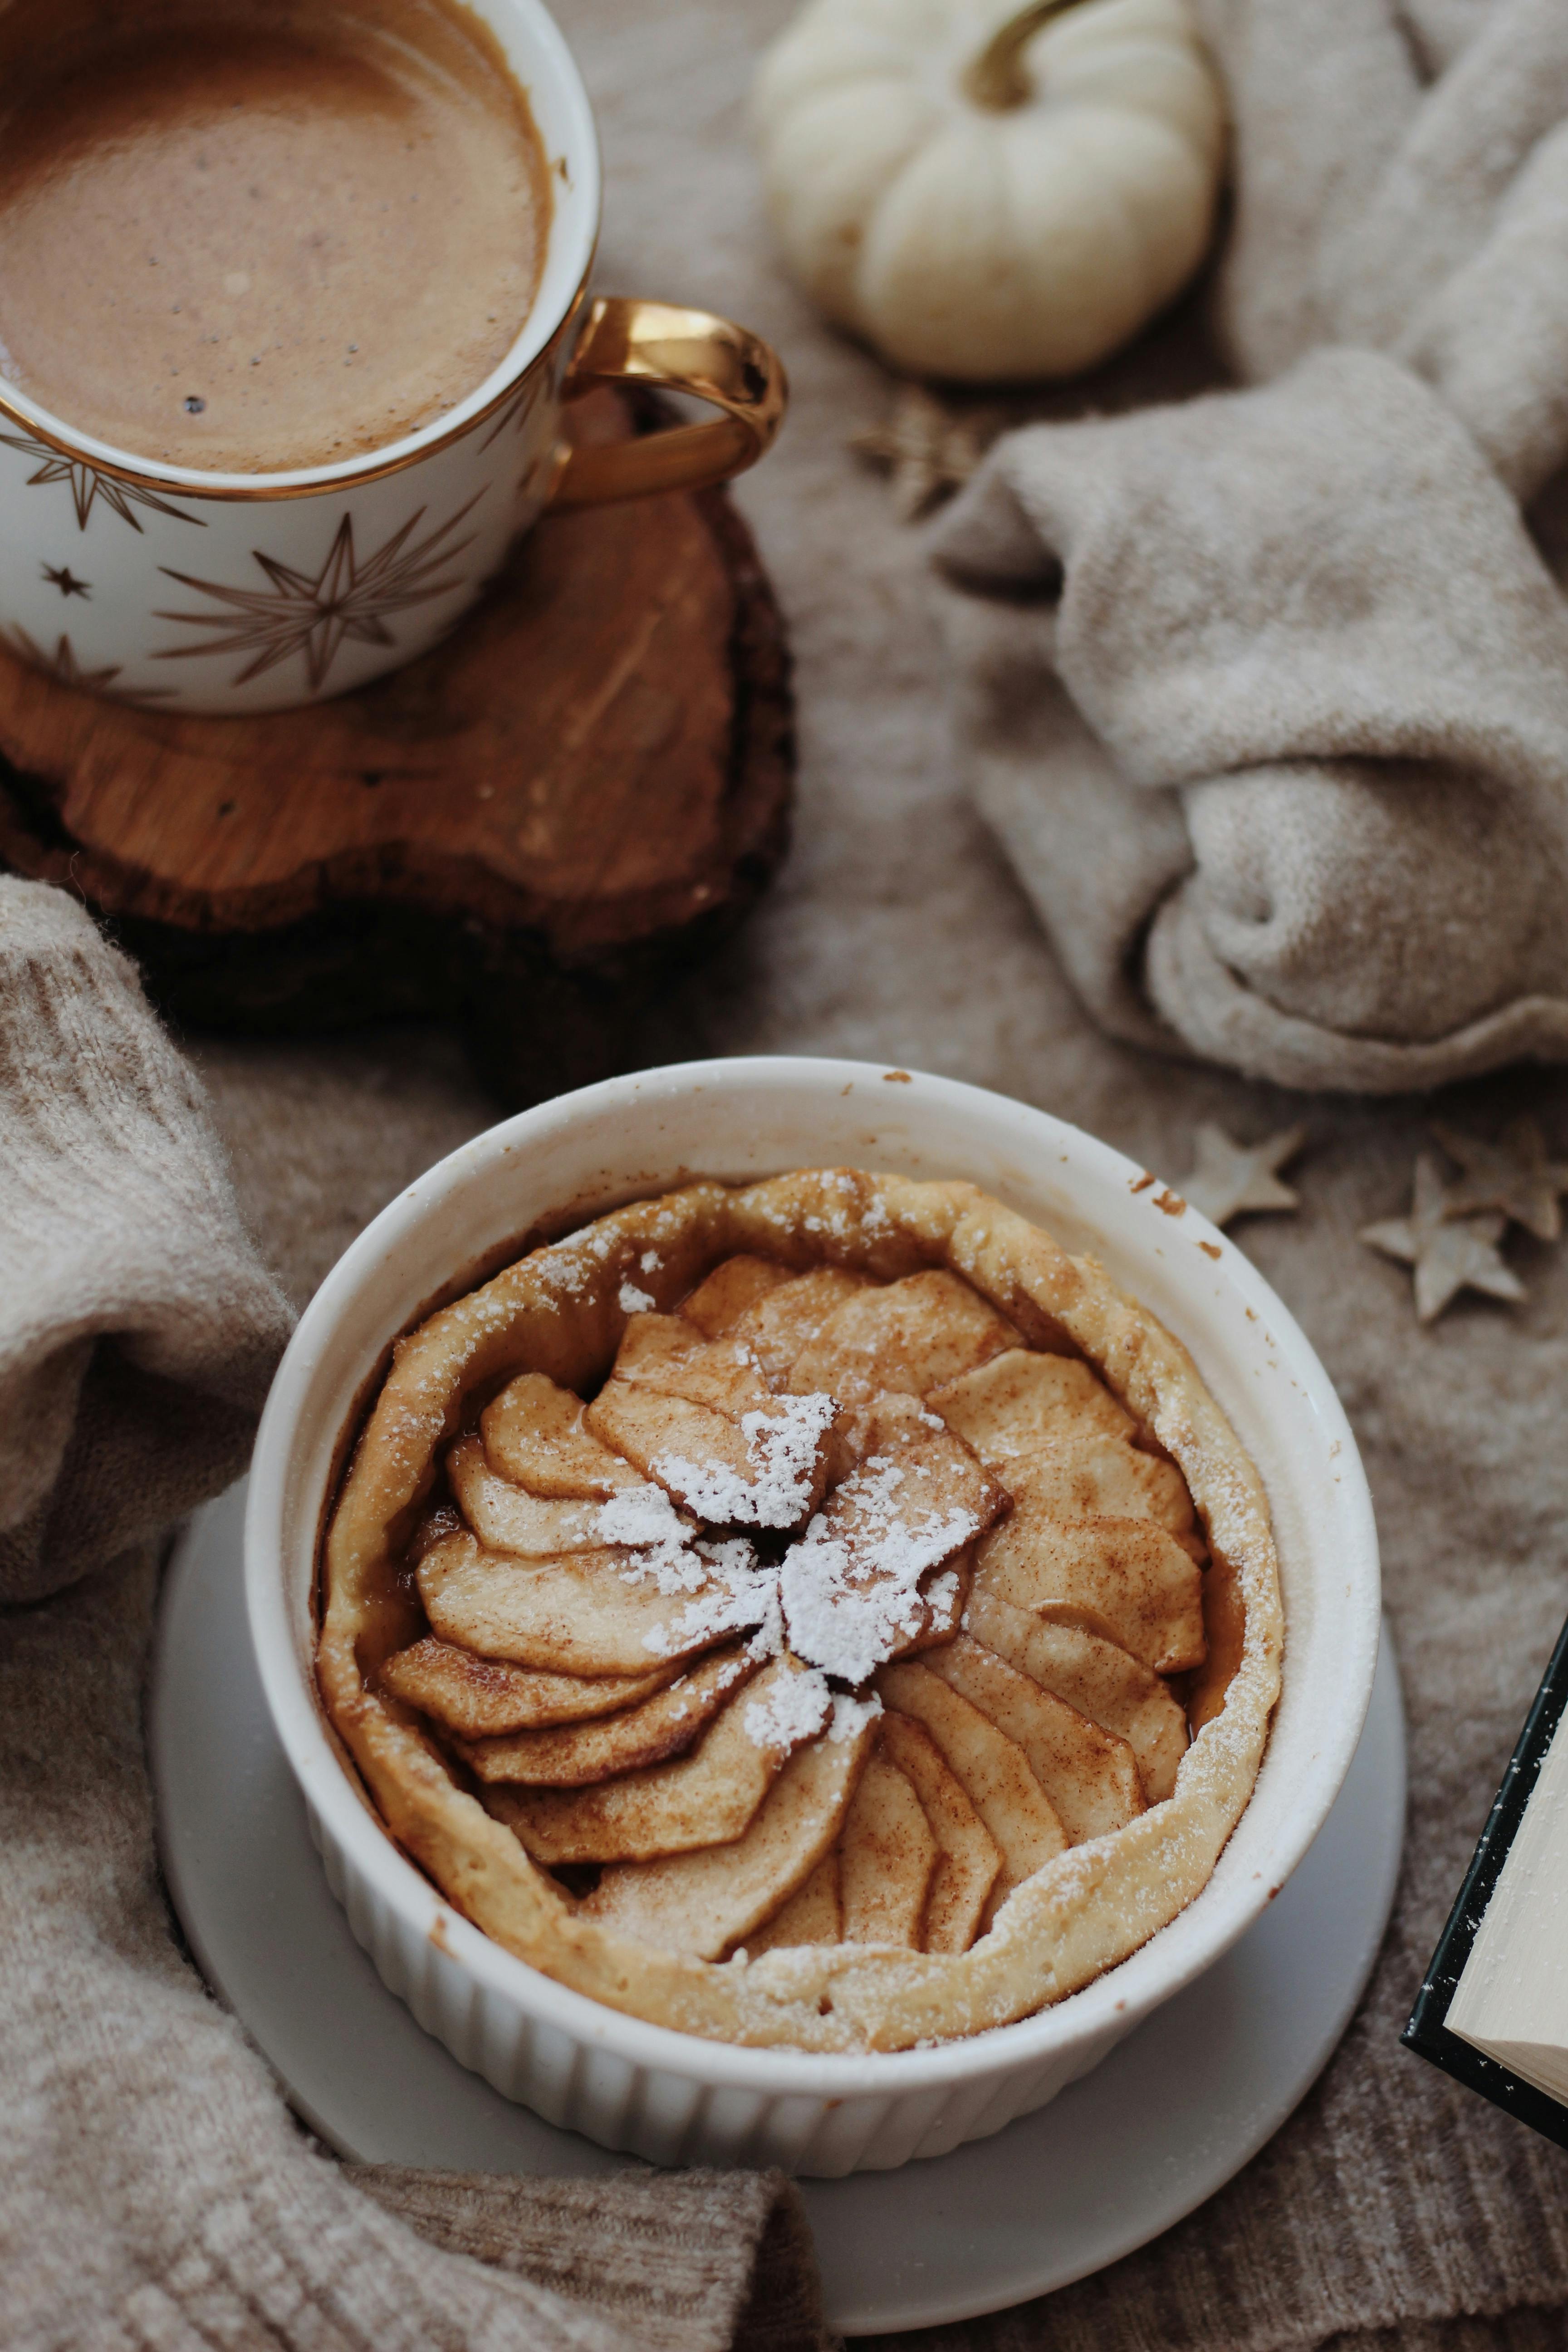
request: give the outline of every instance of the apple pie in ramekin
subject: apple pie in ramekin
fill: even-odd
[[[1329,1379],[1291,1317],[1244,1255],[1134,1162],[1043,1110],[946,1079],[843,1061],[774,1056],[689,1065],[613,1079],[509,1118],[423,1174],[356,1239],[308,1306],[277,1376],[257,1443],[245,1532],[248,1618],[264,1695],[332,1888],[384,1981],[459,2062],[551,2123],[658,2163],[775,2164],[821,2177],[940,2155],[1040,2106],[1213,1965],[1257,1922],[1321,1829],[1357,1746],[1378,1649],[1376,1531],[1353,1438]],[[589,1560],[619,1562],[610,1615],[581,1606]],[[1052,1433],[1057,1468],[1036,1475],[1009,1450],[1020,1430]],[[788,1170],[876,1171],[809,1197]],[[780,1488],[787,1526],[720,1475]],[[707,1907],[668,1896],[700,1879]],[[741,1887],[739,1853],[765,1867]]]
[[[899,2051],[1006,2025],[1068,1995],[1147,1942],[1201,1891],[1252,1790],[1279,1688],[1282,1624],[1275,1545],[1259,1476],[1181,1344],[1097,1265],[970,1184],[826,1168],[736,1187],[700,1181],[617,1210],[528,1253],[405,1336],[371,1409],[327,1530],[319,1675],[327,1709],[390,1831],[466,1918],[528,1964],[598,2002],[691,2035],[814,2052]]]

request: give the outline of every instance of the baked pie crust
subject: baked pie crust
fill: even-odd
[[[621,1209],[525,1256],[403,1338],[358,1442],[325,1538],[319,1683],[327,1708],[387,1828],[460,1912],[519,1958],[588,1997],[663,2026],[741,2044],[891,2051],[1005,2025],[1061,1999],[1139,1948],[1201,1891],[1252,1790],[1279,1688],[1282,1629],[1277,1560],[1261,1481],[1181,1344],[1105,1274],[973,1187],[833,1169],[733,1188],[705,1181]]]

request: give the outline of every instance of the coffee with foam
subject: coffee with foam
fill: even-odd
[[[132,10],[87,0],[12,0],[0,27],[0,375],[64,423],[134,456],[213,471],[268,473],[339,463],[386,446],[456,406],[505,357],[528,317],[541,279],[552,212],[550,167],[527,102],[490,32],[456,0],[329,0],[329,4],[163,0]]]

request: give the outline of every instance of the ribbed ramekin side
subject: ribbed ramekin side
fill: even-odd
[[[352,1852],[345,1848],[334,1850],[342,1884],[333,1887],[343,1906],[354,1938],[372,1958],[384,1983],[400,1998],[407,2000],[412,1959],[412,1932],[357,1865]]]
[[[472,2067],[504,2098],[528,2105],[552,2122],[569,2105],[579,2044],[546,2021],[535,2017],[494,1986],[485,1985],[476,2020],[476,2046]]]
[[[880,2168],[876,2153],[893,2111],[919,2094],[907,2093],[854,2096],[825,2102],[820,2124],[800,2153],[795,2169],[810,2177],[840,2178],[858,2168]]]
[[[649,2162],[668,2167],[710,2161],[705,2154],[691,2155],[688,2150],[694,2141],[700,2147],[703,2085],[664,2068],[640,2067],[635,2097],[627,2110],[626,2147]]]
[[[924,2158],[945,2155],[963,2143],[993,2136],[1022,2116],[1049,2103],[1078,2074],[1096,2063],[1109,2043],[1097,2040],[1088,2060],[1078,2059],[1068,2053],[1051,2053],[1028,2069],[1008,2069],[983,2078],[954,2097],[946,2116],[913,2153]]]
[[[451,2047],[442,2017],[437,2016],[421,1985],[430,1948],[427,1939],[417,1935],[362,1870],[352,1850],[341,1842],[326,1820],[308,1807],[311,1835],[321,1854],[330,1888],[344,1910],[353,1938],[371,1959],[384,1986],[408,2006],[423,2027]]]
[[[581,2077],[586,2056],[581,2041],[567,2029],[547,2021],[535,2021],[531,2035],[515,2042],[514,2079],[506,2095],[522,2101],[552,2124],[563,2128],[581,2129]]]
[[[1139,2020],[1115,2018],[1092,2035],[1084,2035],[1063,2050],[1049,2053],[1029,2068],[1009,2067],[975,2084],[973,2095],[955,2096],[949,2112],[912,2153],[922,2158],[945,2155],[963,2143],[993,2136],[1024,2116],[1034,2113],[1099,2065]]]
[[[943,2156],[970,2139],[988,2137],[1013,2118],[1006,2104],[1015,2079],[1011,2074],[986,2074],[970,2081],[944,2086],[942,2096],[921,2120],[921,2128],[895,2153],[879,2154],[875,2160],[879,2169],[908,2159]],[[1034,2104],[1045,2104],[1059,2086],[1059,2061],[1047,2058],[1031,2072],[1039,2087]]]
[[[634,2059],[605,2048],[584,2045],[574,2078],[575,2104],[572,2126],[613,2149],[641,2153],[637,2137],[643,2119],[642,2081],[647,2070]]]
[[[760,2168],[776,2168],[793,2173],[805,2168],[805,2156],[832,2104],[819,2095],[777,2095],[770,2101],[754,2131],[744,2161]]]
[[[482,1994],[480,1986],[432,1938],[411,1937],[405,1927],[404,1936],[410,1985],[405,1999],[421,2027],[442,2042],[458,2062],[471,2071],[480,2071],[483,2040],[481,2019]]]
[[[919,2090],[903,2092],[889,2098],[879,2124],[862,2140],[853,2161],[857,2169],[884,2169],[899,2168],[916,2155],[925,2138],[963,2095],[949,2084],[936,2084]]]
[[[831,2178],[942,2156],[968,2141],[990,2137],[1092,2070],[1137,2020],[1119,2021],[1023,2070],[1016,2063],[958,2084],[842,2099],[715,2085],[600,2046],[534,2014],[511,1991],[479,1983],[435,1934],[422,1934],[389,1902],[325,1821],[310,1809],[310,1828],[333,1893],[382,1980],[460,2063],[552,2125],[658,2166],[769,2167],[808,2177]]]
[[[700,2115],[700,2137],[706,2152],[689,2160],[728,2166],[741,2165],[758,2160],[747,2152],[763,2142],[767,2115],[776,2103],[776,2095],[744,2087],[710,2084]]]

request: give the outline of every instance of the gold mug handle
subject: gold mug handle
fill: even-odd
[[[757,462],[773,441],[787,405],[787,383],[782,362],[772,348],[744,329],[707,311],[639,299],[599,297],[593,302],[566,373],[563,395],[569,402],[602,382],[633,382],[696,394],[726,413],[712,422],[681,425],[616,443],[574,446],[565,452],[547,502],[553,509],[601,504],[675,489],[692,489],[723,482]]]

